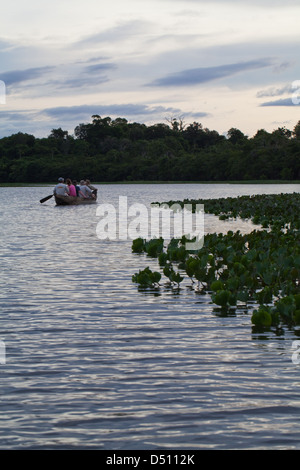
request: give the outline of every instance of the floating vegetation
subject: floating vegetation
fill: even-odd
[[[206,210],[225,217],[233,216],[252,219],[268,230],[255,230],[247,234],[230,231],[226,234],[216,233],[206,235],[201,249],[196,252],[189,252],[185,247],[187,238],[173,239],[167,244],[162,238],[147,241],[140,238],[133,241],[132,250],[136,253],[144,253],[153,258],[157,258],[161,272],[152,272],[149,268],[133,276],[133,281],[148,286],[158,284],[164,275],[170,284],[178,287],[185,278],[189,278],[195,290],[210,294],[212,302],[225,311],[243,304],[252,308],[251,323],[257,327],[266,328],[283,324],[300,325],[300,238],[299,223],[300,194],[271,195],[220,199],[203,201]],[[192,200],[193,205],[201,202]]]
[[[197,205],[204,204],[205,212],[218,216],[220,220],[225,220],[232,218],[251,219],[254,224],[261,225],[265,228],[269,227],[274,228],[281,228],[287,226],[299,230],[300,226],[299,208],[300,206],[300,193],[282,194],[244,196],[213,199],[186,199],[182,201],[172,201],[161,203],[153,203],[157,205],[166,205],[170,206],[177,204],[183,207],[190,204],[194,212]]]
[[[140,272],[132,276],[132,281],[139,284],[139,285],[149,287],[155,287],[159,282],[161,278],[161,273],[156,271],[153,272],[149,267],[148,267],[143,270],[138,271]]]

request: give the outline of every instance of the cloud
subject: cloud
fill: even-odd
[[[52,71],[55,67],[50,66],[41,67],[31,68],[23,70],[16,70],[5,72],[1,74],[1,78],[5,83],[7,85],[17,84],[22,82],[39,78]]]
[[[93,115],[127,117],[136,117],[142,115],[152,115],[168,113],[179,115],[187,114],[193,117],[204,117],[209,115],[205,112],[190,112],[184,113],[180,108],[168,107],[159,105],[155,106],[151,106],[144,104],[137,104],[130,103],[126,104],[96,105],[60,106],[38,110],[36,109],[7,111],[2,111],[2,117],[10,121],[21,121],[29,118],[32,120],[38,120],[47,118],[54,119],[59,119],[63,118],[67,120],[71,118],[73,120],[88,119]]]
[[[291,93],[293,92],[295,88],[290,84],[286,84],[288,85],[283,85],[280,87],[271,87],[264,90],[261,90],[256,93],[257,98],[270,97],[281,96],[287,93]]]
[[[58,96],[62,91],[67,94],[73,93],[75,89],[80,90],[85,93],[94,93],[97,86],[110,81],[107,72],[117,69],[116,64],[108,62],[96,63],[88,65],[85,63],[72,62],[59,65],[39,67],[20,70],[9,71],[1,74],[0,78],[8,87],[7,92],[9,95],[20,96],[23,98],[35,98],[49,96]]]
[[[73,89],[83,89],[82,91],[86,93],[90,90],[93,92],[95,91],[94,86],[109,82],[109,77],[100,75],[101,76],[91,77],[90,76],[86,77],[81,76],[58,80],[54,80],[49,82],[44,85],[52,88],[52,91],[57,90],[64,90],[64,92],[69,91],[71,94]]]
[[[183,86],[194,85],[208,82],[230,76],[234,75],[238,73],[262,68],[268,67],[272,64],[269,59],[263,59],[259,60],[254,60],[246,62],[241,62],[232,64],[210,67],[204,67],[184,70],[180,72],[174,73],[155,80],[148,85],[157,86]]]
[[[293,97],[282,99],[277,100],[263,103],[260,104],[260,107],[268,107],[275,106],[273,107],[279,106],[286,107],[299,106],[300,102],[300,101],[299,97],[295,96],[293,99]]]
[[[211,114],[204,112],[190,112],[192,113],[187,113],[188,115],[189,116],[193,118],[201,118],[211,116]]]
[[[75,63],[81,64],[85,64],[88,63],[97,62],[105,60],[109,60],[110,58],[111,57],[104,56],[101,56],[97,57],[92,57],[85,60],[79,60]]]
[[[120,116],[124,117],[129,116],[150,115],[160,113],[176,113],[181,112],[179,109],[171,107],[157,106],[152,107],[144,104],[114,104],[110,105],[89,105],[67,106],[47,108],[40,112],[43,115],[52,118],[60,118],[85,119],[90,117],[95,114],[109,116]]]
[[[101,72],[117,68],[115,64],[111,63],[99,63],[97,64],[91,65],[86,67],[85,70],[86,73],[98,73],[99,71]]]
[[[52,84],[61,89],[85,88],[87,92],[91,88],[93,92],[95,86],[111,81],[105,73],[105,72],[113,70],[117,68],[116,64],[112,63],[99,63],[87,66],[82,69],[78,67],[73,64],[69,64],[67,72],[63,67],[61,73],[62,77],[58,80],[52,82]]]
[[[38,112],[34,110],[25,111],[21,110],[17,110],[15,111],[2,111],[1,113],[2,119],[8,122],[13,122],[18,123],[23,122],[29,119],[33,119],[38,116]]]

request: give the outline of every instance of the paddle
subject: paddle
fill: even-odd
[[[53,193],[52,195],[50,195],[40,200],[40,203],[43,203],[53,197]]]

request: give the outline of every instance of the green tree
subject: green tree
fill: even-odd
[[[52,129],[50,134],[49,137],[51,139],[55,139],[61,141],[65,140],[68,136],[68,131],[65,131],[61,129],[63,128],[59,128],[57,129]]]
[[[297,124],[295,126],[293,130],[293,133],[292,133],[294,137],[295,138],[299,140],[300,140],[300,119]]]
[[[227,134],[228,134],[228,139],[231,143],[235,145],[236,144],[244,143],[247,138],[243,132],[236,128],[230,128]]]

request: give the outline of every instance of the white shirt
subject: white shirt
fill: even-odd
[[[92,193],[92,190],[85,185],[81,186],[80,185],[80,190],[86,198],[87,197],[91,197]]]

